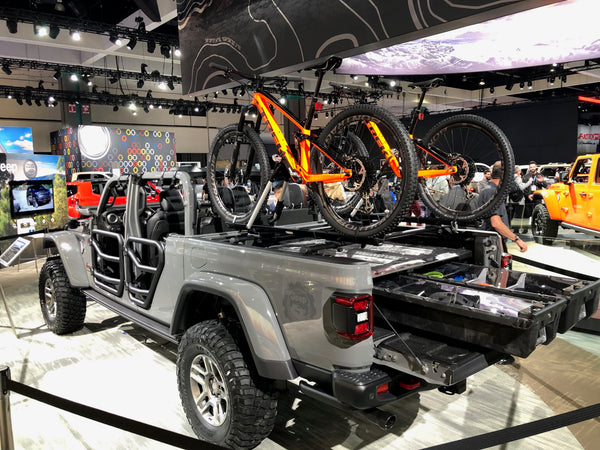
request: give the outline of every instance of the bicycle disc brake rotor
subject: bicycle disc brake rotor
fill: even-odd
[[[462,155],[450,155],[450,162],[452,165],[457,167],[457,171],[452,177],[455,183],[465,185],[469,183],[473,179],[475,172],[475,166],[474,161],[470,158],[466,156]]]
[[[350,161],[349,160],[346,166],[352,171],[352,175],[349,179],[344,182],[344,188],[349,191],[356,191],[360,189],[364,184],[366,179],[367,173],[364,163],[360,159],[356,157],[352,157]]]

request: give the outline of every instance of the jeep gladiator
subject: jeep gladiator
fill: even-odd
[[[268,436],[274,426],[278,392],[287,381],[296,380],[301,393],[337,407],[356,410],[384,428],[392,427],[395,418],[377,407],[417,392],[435,388],[447,393],[463,393],[467,378],[509,354],[527,357],[538,345],[551,343],[557,332],[564,332],[597,309],[599,282],[516,272],[502,267],[501,245],[498,234],[446,226],[401,227],[384,238],[356,241],[334,234],[322,221],[283,227],[258,227],[199,235],[194,187],[187,172],[174,172],[110,178],[96,209],[81,212],[90,218],[71,222],[71,229],[45,235],[45,246],[56,251],[41,270],[39,284],[41,309],[48,327],[57,334],[71,333],[84,326],[86,301],[94,301],[178,345],[177,378],[182,405],[193,429],[201,439],[233,448],[253,448]],[[161,190],[159,204],[147,204],[144,188],[150,181]],[[127,205],[110,203],[119,188],[127,190]]]

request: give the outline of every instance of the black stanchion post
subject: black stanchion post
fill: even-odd
[[[10,394],[8,386],[10,378],[10,369],[6,366],[0,366],[0,449],[5,450],[14,450],[14,446],[12,430],[12,424],[10,410]]]

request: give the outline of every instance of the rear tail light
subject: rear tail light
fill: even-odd
[[[512,255],[508,253],[503,253],[502,255],[501,264],[501,268],[510,268],[512,263]]]
[[[358,341],[363,340],[373,335],[373,297],[370,295],[355,296],[357,297],[334,296],[332,303],[332,314],[333,324],[338,334],[345,338]]]

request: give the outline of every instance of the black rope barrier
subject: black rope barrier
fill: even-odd
[[[518,425],[500,430],[479,435],[427,448],[424,450],[450,450],[481,449],[504,444],[513,441],[550,431],[570,425],[592,419],[600,416],[600,403],[590,406],[524,424]]]
[[[71,401],[48,393],[15,381],[8,379],[7,387],[11,391],[52,406],[101,423],[129,432],[183,449],[222,449],[222,447],[184,435],[141,422]]]

